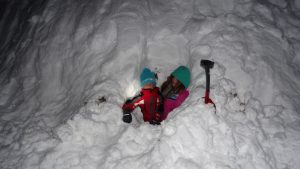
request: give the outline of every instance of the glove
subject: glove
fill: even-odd
[[[127,99],[125,102],[125,104],[129,104],[133,101],[131,99]]]
[[[155,120],[153,120],[149,122],[151,123],[149,124],[156,125],[160,125],[160,122]]]
[[[124,109],[126,110],[123,110],[123,119],[122,117],[123,122],[127,123],[131,123],[132,122],[132,118],[131,111],[127,109],[128,110]]]
[[[150,124],[155,125],[160,125],[161,120],[160,119],[160,113],[156,112],[153,120],[150,121]]]
[[[160,122],[160,117],[162,116],[158,113],[155,113],[154,120],[152,121]]]

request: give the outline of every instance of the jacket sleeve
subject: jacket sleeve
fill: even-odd
[[[163,102],[164,104],[164,98],[161,92],[159,90],[158,94],[159,92],[159,100],[157,108],[157,113],[161,116],[162,115],[164,111],[164,107]]]
[[[140,102],[143,100],[142,95],[142,91],[141,93],[131,99],[127,99],[124,104],[123,103],[122,109],[128,111],[132,111],[139,105],[139,101]]]
[[[189,95],[189,91],[185,90],[181,92],[178,96],[175,101],[175,108],[180,106],[185,100]]]
[[[176,100],[166,98],[165,100],[164,98],[163,113],[162,118],[160,119],[164,120],[166,119],[169,113],[170,112],[181,105],[189,95],[189,91],[185,90],[181,92],[180,92],[176,99]]]
[[[169,76],[167,80],[162,84],[160,92],[163,97],[166,97],[172,88],[171,85],[171,76]]]

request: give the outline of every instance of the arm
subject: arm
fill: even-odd
[[[142,93],[140,93],[140,94],[131,99],[127,99],[123,105],[122,107],[123,113],[123,118],[122,118],[125,123],[131,123],[132,119],[131,112],[139,105],[137,104],[142,98]]]
[[[189,95],[189,91],[187,90],[183,90],[185,91],[180,92],[178,96],[175,101],[175,107],[179,107],[185,100]]]
[[[157,88],[159,97],[158,98],[157,106],[156,109],[154,118],[151,122],[150,120],[150,124],[155,125],[160,125],[161,120],[162,122],[163,109],[164,111],[163,102],[163,97],[160,91],[159,92],[159,88]]]
[[[161,92],[160,91],[158,92],[159,96],[159,101],[157,106],[157,110],[156,110],[159,116],[159,120],[161,120],[161,116],[162,116],[164,111],[164,107],[163,102],[164,104],[164,98]]]
[[[143,99],[143,93],[142,91],[137,95],[135,96],[131,99],[127,99],[123,105],[122,107],[123,111],[124,109],[132,111],[138,106],[142,103]]]
[[[185,90],[181,92],[180,92],[176,99],[172,99],[166,98],[164,101],[164,105],[163,105],[164,107],[163,114],[161,119],[164,120],[166,119],[169,113],[170,112],[181,105],[189,95],[189,91]]]
[[[172,78],[173,77],[169,76],[166,81],[162,84],[160,89],[162,90],[160,90],[163,97],[166,97],[167,95],[170,91],[171,89],[172,91],[171,82]]]

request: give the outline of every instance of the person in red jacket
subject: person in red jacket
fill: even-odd
[[[161,120],[162,106],[162,100],[159,89],[156,85],[156,75],[150,69],[146,68],[141,72],[140,79],[142,88],[139,94],[131,99],[126,100],[126,101],[122,107],[123,111],[123,118],[122,118],[125,123],[131,123],[132,119],[131,113],[136,107],[140,107],[141,111],[143,114],[143,119],[144,121],[154,125],[159,125]]]

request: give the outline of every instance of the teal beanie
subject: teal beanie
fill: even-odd
[[[151,84],[156,85],[156,80],[155,75],[150,69],[146,68],[144,68],[140,76],[140,80],[141,86],[142,87],[146,84],[153,83]]]
[[[188,68],[185,66],[180,66],[170,74],[173,76],[184,85],[185,88],[189,88],[188,87],[190,83],[191,76],[189,68]]]

